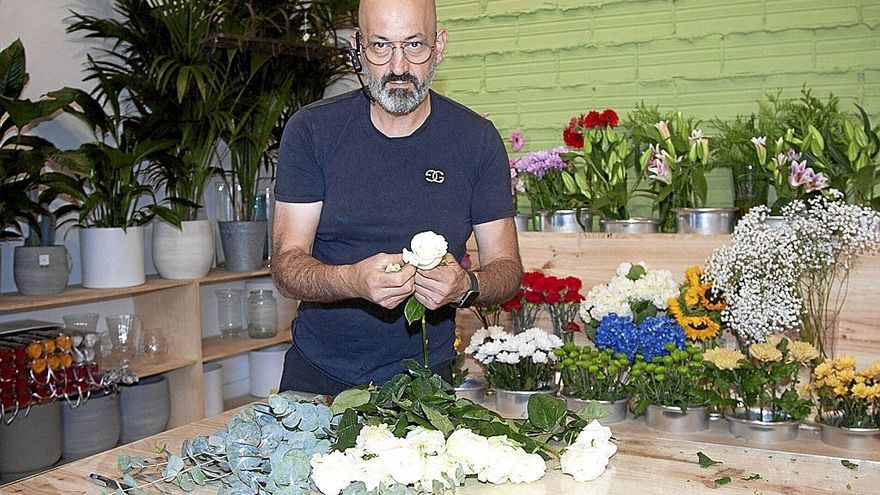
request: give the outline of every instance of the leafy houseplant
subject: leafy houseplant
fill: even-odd
[[[734,416],[746,419],[774,422],[803,420],[811,411],[811,403],[808,399],[800,398],[798,388],[798,370],[809,365],[820,354],[809,342],[791,341],[783,337],[773,336],[766,341],[748,346],[748,358],[740,352],[721,348],[709,349],[704,355],[706,363],[707,377],[712,389],[711,400],[714,405],[731,411]]]
[[[560,154],[564,161],[568,164],[568,168],[562,172],[562,178],[567,192],[583,206],[589,206],[592,211],[601,214],[603,218],[618,219],[629,219],[627,204],[632,194],[627,181],[629,146],[628,140],[614,129],[619,120],[617,113],[609,108],[600,113],[594,110],[571,119],[563,134],[566,144],[573,150]]]

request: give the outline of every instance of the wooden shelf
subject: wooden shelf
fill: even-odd
[[[244,272],[229,272],[222,268],[217,268],[208,273],[205,277],[195,280],[201,285],[233,281],[259,277],[269,276],[270,274],[268,267],[264,267],[259,270]]]
[[[198,359],[187,358],[176,356],[169,356],[164,362],[157,364],[150,364],[142,361],[139,357],[132,360],[131,365],[132,368],[139,378],[145,378],[150,376],[168,372],[183,368],[198,363]]]
[[[246,336],[230,338],[221,337],[219,336],[206,338],[202,340],[202,360],[205,362],[212,361],[254,350],[263,348],[278,344],[291,342],[291,336],[288,328],[283,328],[278,331],[275,337],[266,339],[254,339]]]

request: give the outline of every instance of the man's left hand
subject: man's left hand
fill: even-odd
[[[415,276],[415,298],[428,309],[434,310],[460,298],[470,288],[470,281],[466,272],[456,261],[452,255],[447,253],[440,265],[430,270],[417,270]]]

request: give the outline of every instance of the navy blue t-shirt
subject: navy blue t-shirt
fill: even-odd
[[[501,138],[491,122],[451,100],[431,92],[431,114],[410,137],[387,138],[371,123],[369,102],[360,90],[355,91],[308,105],[297,112],[288,123],[281,143],[275,191],[277,201],[292,203],[324,202],[312,254],[318,260],[329,265],[352,264],[378,253],[400,253],[416,233],[431,230],[447,238],[450,253],[461,260],[474,225],[513,216],[508,158]],[[362,299],[326,303],[302,302],[293,325],[294,341],[309,362],[337,380],[352,385],[372,381],[380,384],[401,371],[401,359],[410,358],[422,362],[421,334],[418,323],[408,329],[403,314],[404,303],[392,311]],[[447,306],[427,313],[430,364],[436,365],[453,358],[454,309]]]

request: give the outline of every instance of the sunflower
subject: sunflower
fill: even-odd
[[[708,283],[700,286],[698,293],[698,296],[701,303],[708,311],[722,311],[727,305],[726,299],[722,291],[713,287],[712,283]]]
[[[692,307],[697,306],[700,302],[700,286],[691,286],[686,289],[684,296],[684,302],[688,307]]]
[[[685,284],[694,287],[701,285],[701,277],[703,272],[699,266],[693,266],[685,270]]]
[[[668,308],[668,312],[680,325],[684,326],[683,322],[685,317],[678,299],[679,298],[671,297],[667,299]]]
[[[680,323],[683,328],[688,339],[695,341],[702,341],[714,339],[720,334],[720,325],[707,316],[689,316],[684,318],[684,321]]]

